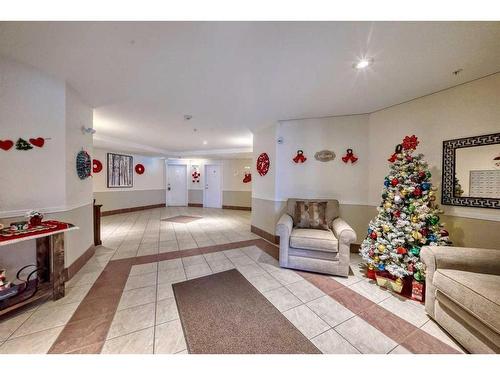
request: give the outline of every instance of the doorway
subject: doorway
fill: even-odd
[[[206,207],[218,208],[222,208],[222,165],[205,165],[205,187],[203,195],[203,206]]]
[[[168,164],[166,176],[167,176],[167,181],[166,198],[167,206],[187,206],[187,198],[188,194],[187,185],[187,165],[182,165]]]

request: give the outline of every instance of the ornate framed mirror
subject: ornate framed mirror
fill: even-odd
[[[443,141],[442,190],[441,204],[448,205],[500,209],[500,133],[490,134]]]

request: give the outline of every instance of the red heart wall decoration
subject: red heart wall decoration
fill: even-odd
[[[0,148],[6,151],[13,147],[14,144],[13,141],[9,140],[0,140]]]
[[[39,137],[37,138],[30,138],[29,141],[32,144],[37,147],[43,147],[44,143],[44,138]]]

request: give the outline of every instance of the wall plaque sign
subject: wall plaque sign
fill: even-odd
[[[334,160],[336,155],[335,154],[333,151],[327,150],[322,150],[317,152],[316,152],[314,156],[316,160],[323,162],[326,162]]]

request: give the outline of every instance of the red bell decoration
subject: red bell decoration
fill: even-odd
[[[304,163],[307,159],[304,155],[304,154],[303,150],[299,150],[298,149],[297,154],[292,160],[296,163]]]
[[[141,164],[137,164],[135,167],[135,172],[140,175],[142,175],[144,173],[145,169],[145,167]]]
[[[249,172],[245,172],[244,178],[243,179],[243,183],[248,183],[252,181],[251,173]]]
[[[200,179],[201,173],[196,170],[192,173],[192,182],[195,183],[199,183],[200,181]]]
[[[346,150],[346,155],[342,157],[342,161],[345,163],[348,163],[350,160],[352,164],[353,163],[354,163],[359,159],[353,154],[353,150],[349,148],[349,149]]]
[[[97,159],[93,159],[93,173],[97,173],[101,172],[103,167],[101,162]]]

